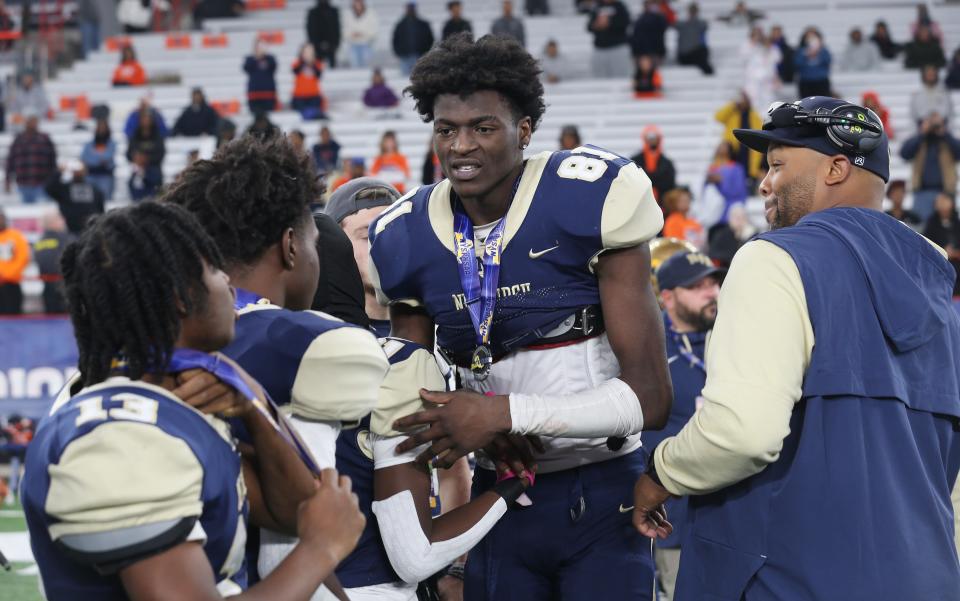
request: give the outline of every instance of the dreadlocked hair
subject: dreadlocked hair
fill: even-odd
[[[207,290],[203,282],[204,261],[213,268],[222,269],[222,259],[217,248],[192,215],[181,207],[150,202],[112,211],[91,221],[79,238],[65,249],[61,262],[70,315],[79,349],[79,369],[84,387],[107,379],[114,359],[121,358],[126,361],[126,374],[135,381],[147,373],[160,373],[166,370],[179,333],[182,315],[178,305],[188,314],[202,309],[207,300]]]
[[[418,60],[410,75],[411,84],[403,91],[413,97],[418,111],[425,122],[434,120],[434,104],[439,94],[456,94],[463,98],[478,91],[493,90],[506,97],[517,118],[530,117],[533,131],[536,129],[545,110],[544,89],[539,77],[541,70],[538,63],[517,41],[510,37],[487,35],[474,42],[469,33],[461,33],[446,39]]]
[[[229,270],[241,269],[259,259],[268,248],[278,242],[287,228],[302,226],[310,219],[309,206],[319,198],[320,190],[308,154],[298,152],[283,135],[277,135],[262,139],[246,136],[224,145],[212,159],[194,162],[162,196],[162,201],[182,206],[195,215],[219,248]]]

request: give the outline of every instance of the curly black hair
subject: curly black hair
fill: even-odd
[[[128,377],[137,380],[145,374],[165,371],[180,331],[181,317],[178,304],[189,314],[206,306],[208,291],[203,282],[204,262],[215,268],[222,269],[222,258],[216,246],[194,217],[183,208],[150,201],[132,207],[114,210],[92,220],[78,239],[65,249],[61,262],[66,294],[79,352],[79,369],[83,385],[87,386],[106,380],[113,360],[121,356],[126,360]]]
[[[311,218],[309,207],[320,197],[320,189],[310,160],[306,153],[299,153],[283,135],[277,135],[262,139],[248,135],[222,146],[211,160],[197,161],[187,168],[163,195],[161,201],[181,205],[194,214],[219,247],[229,270],[242,270],[258,260],[270,246],[278,242],[287,228],[302,228]]]
[[[447,38],[418,60],[410,75],[411,84],[403,91],[413,97],[418,111],[425,122],[434,120],[434,103],[439,94],[457,94],[463,97],[481,90],[494,90],[507,99],[517,118],[530,117],[533,131],[537,127],[545,110],[543,86],[540,79],[541,70],[538,63],[517,41],[510,37],[487,35],[473,42],[469,33],[462,33]]]

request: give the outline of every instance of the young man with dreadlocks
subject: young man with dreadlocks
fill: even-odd
[[[79,351],[79,391],[63,393],[41,425],[27,455],[23,494],[25,512],[46,598],[52,601],[92,601],[180,599],[307,599],[355,544],[364,524],[348,480],[330,469],[289,522],[293,522],[302,542],[275,573],[247,591],[244,555],[248,507],[246,486],[256,484],[224,421],[189,406],[178,397],[178,372],[196,368],[212,370],[236,390],[228,399],[211,399],[243,422],[260,457],[284,458],[288,469],[300,463],[259,405],[263,390],[235,364],[208,354],[228,344],[234,336],[233,294],[217,248],[189,213],[176,206],[147,203],[100,216],[63,255],[63,275]],[[305,466],[289,470],[276,463],[269,471],[283,471],[288,478],[311,481]]]
[[[463,388],[452,392],[422,392],[423,400],[443,405],[396,421],[400,429],[427,426],[398,447],[402,453],[426,444],[421,461],[443,454],[438,464],[446,466],[465,454],[485,447],[494,456],[527,455],[518,476],[532,480],[534,465],[539,468],[524,509],[508,512],[469,555],[466,567],[466,600],[650,599],[654,588],[650,539],[630,531],[633,479],[646,469],[639,431],[665,425],[672,397],[660,313],[650,285],[650,255],[647,245],[664,224],[648,178],[631,160],[592,146],[523,157],[545,108],[537,63],[515,40],[488,36],[474,42],[462,35],[444,41],[417,63],[408,89],[425,121],[433,122],[434,147],[447,180],[415,190],[395,203],[370,226],[372,273],[382,302],[390,304],[393,334],[432,348],[435,340],[458,367]],[[514,475],[482,461],[474,477],[475,495]],[[526,436],[537,436],[542,447],[533,461]]]
[[[387,359],[371,332],[310,309],[320,276],[317,249],[318,231],[309,207],[320,195],[309,157],[296,151],[282,135],[261,140],[248,136],[222,147],[212,159],[193,163],[164,195],[164,202],[180,205],[194,214],[216,243],[224,259],[225,269],[237,289],[236,307],[239,312],[236,339],[223,350],[257,380],[286,415],[320,467],[334,466],[336,443],[342,424],[352,427],[370,413],[377,401],[379,388],[388,367]],[[257,566],[260,575],[270,574],[295,547],[296,539],[269,528],[262,528]],[[313,599],[330,598],[331,592],[324,586]]]

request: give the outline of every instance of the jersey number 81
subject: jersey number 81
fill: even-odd
[[[593,183],[603,176],[608,166],[606,162],[618,158],[614,154],[597,149],[581,146],[571,151],[572,155],[563,160],[557,169],[557,175],[562,178],[579,180]],[[593,155],[591,156],[579,156],[581,155]]]

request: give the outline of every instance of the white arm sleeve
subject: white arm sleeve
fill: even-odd
[[[372,510],[376,516],[382,539],[392,567],[404,582],[415,584],[437,572],[474,547],[507,511],[506,501],[500,498],[474,526],[457,537],[448,540],[431,543],[424,533],[419,521],[412,494],[406,489],[382,501],[373,501]]]
[[[509,397],[513,433],[538,435],[561,438],[585,438],[624,437],[641,432],[644,422],[640,401],[630,386],[621,380],[614,378],[595,388],[567,395],[550,395],[511,393]]]

